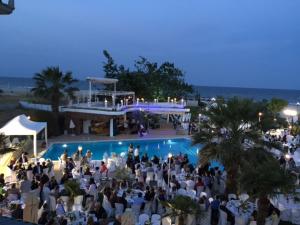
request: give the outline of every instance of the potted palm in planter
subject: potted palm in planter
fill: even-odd
[[[84,190],[80,189],[80,184],[74,180],[69,180],[64,183],[64,188],[65,188],[61,193],[61,197],[64,202],[68,206],[73,205],[71,204],[80,205],[80,207],[85,193]]]
[[[165,216],[165,217],[169,216],[174,217],[178,220],[178,225],[182,225],[190,223],[192,221],[188,221],[192,218],[196,220],[196,219],[200,214],[200,208],[199,206],[194,200],[187,196],[183,196],[179,195],[180,196],[176,196],[172,199],[167,201],[162,201],[161,204],[167,208],[169,212]]]

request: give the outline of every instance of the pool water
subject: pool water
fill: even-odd
[[[113,153],[119,154],[123,152],[127,153],[129,145],[132,143],[134,145],[134,149],[138,145],[140,145],[140,155],[146,152],[150,158],[155,155],[164,159],[170,152],[174,155],[178,155],[181,151],[182,154],[187,154],[189,159],[191,163],[196,164],[198,160],[197,157],[197,150],[201,149],[201,145],[193,146],[191,144],[191,139],[182,138],[178,139],[160,139],[142,140],[108,141],[82,142],[75,142],[66,144],[64,143],[58,143],[52,144],[45,154],[42,157],[46,159],[57,160],[66,149],[69,156],[73,155],[77,150],[78,146],[82,146],[84,155],[88,149],[92,151],[92,160],[102,160],[105,152],[110,156]]]
[[[84,155],[88,149],[92,151],[92,160],[102,160],[104,153],[107,153],[109,157],[113,153],[119,154],[123,152],[127,153],[129,145],[132,143],[134,145],[134,149],[138,145],[140,145],[140,156],[147,152],[149,158],[155,155],[165,160],[169,152],[174,155],[178,155],[181,151],[182,154],[187,154],[189,159],[190,163],[196,165],[198,161],[197,151],[201,150],[202,145],[192,146],[191,140],[186,138],[177,138],[175,139],[154,139],[132,140],[106,141],[84,142],[63,143],[59,143],[52,144],[45,154],[44,153],[43,158],[47,159],[56,160],[60,157],[65,150],[67,150],[69,156],[71,156],[78,150],[78,146],[82,146]],[[220,166],[215,162],[213,162],[213,166]]]

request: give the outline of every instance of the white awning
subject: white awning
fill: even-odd
[[[0,129],[0,133],[4,133],[3,134],[8,136],[11,135],[35,135],[37,134],[45,128],[46,128],[47,124],[46,122],[36,122],[29,120],[24,114],[16,117],[9,121],[5,126]]]
[[[88,77],[85,79],[94,83],[107,84],[114,84],[118,82],[118,79],[106,78],[90,77]]]
[[[0,129],[0,133],[2,133],[7,136],[16,135],[33,135],[33,147],[34,157],[37,157],[37,134],[43,130],[44,128],[45,130],[45,135],[46,147],[47,145],[47,123],[45,122],[35,122],[30,120],[23,114],[14,118],[8,122],[5,126]]]

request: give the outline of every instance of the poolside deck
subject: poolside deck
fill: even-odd
[[[170,128],[165,128],[161,129],[149,130],[149,132],[146,136],[140,137],[136,134],[121,134],[114,137],[95,135],[90,135],[92,134],[87,135],[81,134],[83,135],[75,135],[77,136],[71,135],[63,135],[56,137],[55,137],[48,139],[49,145],[53,143],[59,143],[63,142],[65,143],[77,141],[98,141],[111,140],[140,139],[145,139],[162,138],[166,138],[185,137],[189,137],[186,135],[178,135],[174,129]]]

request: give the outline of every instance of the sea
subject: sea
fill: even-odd
[[[194,86],[195,93],[199,93],[201,97],[206,98],[214,98],[220,96],[227,98],[233,97],[235,96],[245,98],[250,98],[256,100],[262,100],[264,99],[269,100],[273,98],[279,98],[284,99],[290,103],[291,105],[295,104],[300,101],[300,90],[276,89],[253,88],[231,87],[224,87],[202,86]],[[34,81],[32,78],[14,77],[0,77],[0,89],[7,92],[11,92],[11,93],[20,91],[24,92],[30,92],[30,90],[34,85]],[[85,80],[81,80],[75,85],[81,90],[88,90],[88,84]]]

